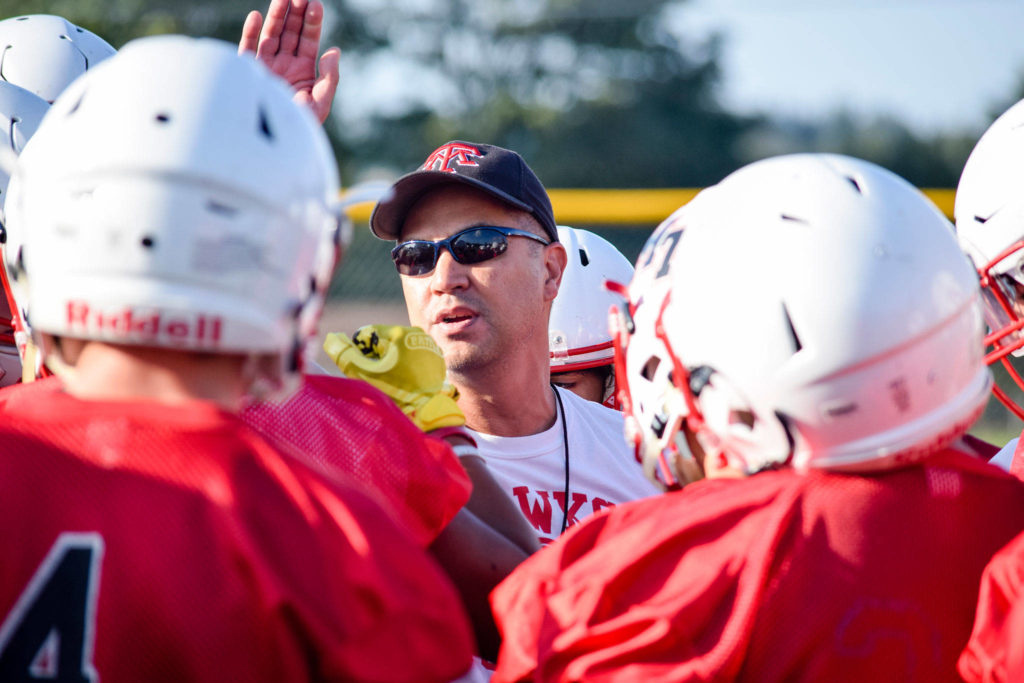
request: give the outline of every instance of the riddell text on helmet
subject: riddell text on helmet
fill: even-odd
[[[67,301],[67,330],[71,335],[76,330],[134,341],[151,341],[186,346],[214,346],[220,344],[222,331],[222,317],[199,313],[170,315],[151,309],[138,310],[128,307],[113,311],[100,311],[83,301]]]

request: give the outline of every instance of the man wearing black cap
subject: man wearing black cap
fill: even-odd
[[[566,262],[566,251],[559,241],[550,201],[542,184],[518,153],[495,146],[454,140],[434,150],[419,169],[400,178],[372,214],[371,229],[378,238],[397,241],[392,256],[401,278],[411,323],[425,329],[444,351],[449,378],[461,393],[458,402],[493,473],[535,528],[542,543],[549,542],[568,526],[601,508],[654,493],[623,441],[621,414],[550,386],[548,317]]]

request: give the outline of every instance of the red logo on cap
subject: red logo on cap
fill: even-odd
[[[459,143],[449,143],[435,150],[427,159],[420,170],[431,170],[455,173],[454,165],[467,166],[475,166],[479,165],[470,157],[483,157],[478,149],[470,145]]]

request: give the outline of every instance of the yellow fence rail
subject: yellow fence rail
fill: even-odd
[[[676,209],[690,200],[699,192],[699,188],[672,188],[668,189],[549,189],[556,221],[562,224],[577,225],[617,225],[650,226],[658,224]],[[951,189],[928,188],[922,190],[946,216],[952,220],[955,190]],[[368,221],[374,204],[370,202],[350,206],[349,213],[354,221]]]

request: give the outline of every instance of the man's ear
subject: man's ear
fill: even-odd
[[[549,302],[554,300],[558,292],[562,277],[567,264],[567,254],[563,244],[554,242],[544,247],[545,280],[544,285],[544,300]]]

